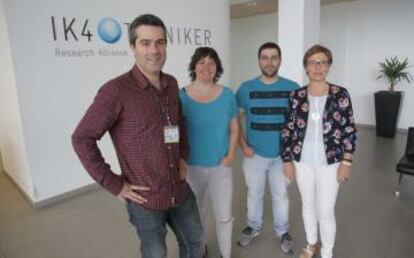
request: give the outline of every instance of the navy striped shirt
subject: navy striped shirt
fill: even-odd
[[[249,145],[258,155],[269,158],[277,157],[280,153],[280,131],[283,127],[285,122],[285,117],[287,113],[288,103],[290,92],[299,88],[298,84],[281,76],[274,84],[265,84],[258,78],[253,79],[245,82],[240,86],[236,94],[237,103],[240,108],[244,109],[246,116],[246,129],[247,141]]]

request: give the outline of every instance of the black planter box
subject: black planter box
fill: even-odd
[[[377,136],[380,136],[389,138],[393,138],[395,135],[398,118],[399,114],[400,106],[402,95],[402,93],[398,91],[391,92],[387,91],[379,91],[375,93],[375,103],[376,125],[376,132]]]

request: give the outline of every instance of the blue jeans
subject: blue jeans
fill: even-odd
[[[195,196],[193,192],[190,192],[186,200],[182,203],[174,207],[167,210],[153,210],[145,209],[136,203],[128,201],[127,205],[127,209],[131,223],[135,226],[139,238],[141,242],[140,246],[142,258],[163,258],[167,257],[167,249],[165,240],[167,232],[166,224],[168,224],[175,234],[179,244],[180,258],[200,258],[203,254],[203,232]]]
[[[283,172],[282,161],[280,157],[274,158],[266,158],[255,154],[254,157],[250,158],[245,157],[243,161],[243,169],[244,171],[246,184],[248,189],[247,204],[248,211],[247,218],[247,225],[254,229],[261,229],[263,222],[263,208],[266,180],[267,178],[272,196],[273,226],[277,236],[280,236],[288,232],[289,228],[289,202],[287,188],[290,182]]]

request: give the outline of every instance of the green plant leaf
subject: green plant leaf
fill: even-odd
[[[395,56],[389,59],[387,57],[384,62],[379,62],[380,70],[379,69],[380,74],[377,78],[377,80],[381,78],[383,78],[387,80],[390,85],[389,88],[390,91],[394,91],[394,87],[401,81],[407,81],[409,84],[414,79],[408,70],[409,66],[410,67],[408,63],[408,57],[403,60],[399,60],[397,56]]]

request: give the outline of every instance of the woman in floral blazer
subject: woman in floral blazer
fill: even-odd
[[[282,132],[282,151],[281,155],[284,163],[284,171],[286,176],[291,179],[296,176],[302,202],[302,211],[307,243],[299,258],[308,258],[315,257],[321,251],[322,258],[331,258],[335,240],[336,228],[335,213],[334,209],[340,183],[348,179],[352,162],[352,155],[355,149],[356,131],[350,95],[345,88],[328,83],[326,77],[332,63],[332,55],[329,49],[320,45],[315,45],[308,50],[303,59],[303,64],[309,79],[308,85],[292,92],[290,100],[290,111],[286,125]],[[318,241],[318,222],[321,237],[322,249]]]

